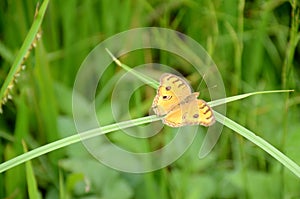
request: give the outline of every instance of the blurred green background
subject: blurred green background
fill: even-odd
[[[154,26],[177,30],[193,38],[203,46],[215,62],[223,78],[228,96],[260,90],[295,89],[294,93],[261,95],[228,104],[227,109],[227,116],[254,132],[282,151],[300,165],[300,108],[299,79],[300,69],[299,24],[299,2],[280,0],[265,1],[259,0],[230,0],[226,1],[182,0],[151,1],[141,0],[84,0],[51,0],[42,25],[42,37],[26,61],[26,70],[22,72],[13,92],[13,100],[8,102],[3,108],[4,113],[0,115],[0,157],[3,162],[23,153],[22,140],[32,149],[76,133],[72,116],[72,89],[77,71],[86,56],[97,44],[115,34],[132,28]],[[300,198],[300,180],[265,152],[225,127],[220,139],[212,152],[203,159],[198,159],[198,151],[205,131],[200,132],[193,144],[181,158],[167,167],[157,171],[144,174],[135,174],[120,172],[102,165],[89,154],[80,142],[32,160],[34,172],[41,198],[105,198],[109,199],[150,198],[189,198]],[[0,5],[0,78],[2,84],[33,21],[37,1],[1,0]],[[29,198],[24,165],[20,165],[0,174],[0,198]],[[130,66],[146,63],[159,62],[170,65],[183,74],[194,84],[199,83],[191,68],[168,59],[168,53],[164,52],[139,51],[123,58],[123,62]],[[111,90],[106,87],[112,76],[124,71],[113,64],[105,73],[101,80],[98,93],[105,89],[106,97],[100,100],[97,113],[106,125],[116,122],[111,118],[110,101]],[[135,146],[155,149],[171,139],[173,130],[166,127],[163,132],[152,139],[128,143],[128,138],[120,132],[112,133],[109,138],[125,147]],[[147,115],[156,91],[149,87],[143,87],[136,92],[132,101],[132,114],[135,119]]]

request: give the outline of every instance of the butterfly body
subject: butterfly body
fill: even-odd
[[[161,76],[160,85],[157,91],[157,95],[155,97],[153,102],[152,107],[156,115],[161,116],[166,116],[162,119],[163,123],[164,123],[172,127],[177,127],[189,125],[198,125],[209,126],[213,124],[215,120],[213,113],[211,109],[204,100],[197,99],[200,93],[196,92],[192,93],[192,91],[189,85],[186,81],[176,75],[165,73]]]

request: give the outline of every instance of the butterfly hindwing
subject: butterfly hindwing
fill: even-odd
[[[163,120],[164,123],[170,126],[174,127],[178,127],[188,125],[194,125],[199,124],[198,120],[198,111],[197,99],[198,93],[193,93],[184,99],[182,102],[169,112]],[[197,116],[195,119],[193,116]]]
[[[211,126],[215,121],[215,117],[214,117],[212,109],[210,108],[204,100],[199,100],[198,98],[197,102],[198,106],[199,118],[199,124],[200,124],[204,126]]]
[[[189,125],[196,125],[211,126],[215,121],[215,119],[211,108],[207,105],[205,101],[201,100],[194,100],[187,103],[186,103],[176,106],[171,112],[167,114],[165,118],[163,118],[163,122],[168,125],[173,127],[177,127]]]

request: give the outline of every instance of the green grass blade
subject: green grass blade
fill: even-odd
[[[34,42],[37,37],[44,16],[49,2],[49,0],[44,0],[40,8],[35,17],[35,19],[19,51],[7,76],[0,90],[0,100],[1,98],[0,107],[0,113],[2,113],[2,106],[10,97],[9,90],[12,88],[17,74],[21,71],[22,67],[21,65],[31,49]]]
[[[216,120],[220,122],[229,128],[236,132],[242,136],[255,144],[268,153],[281,163],[292,172],[297,176],[300,178],[300,167],[294,162],[277,149],[260,137],[254,134],[254,133],[240,125],[228,118],[217,112],[214,112],[216,117]]]
[[[65,184],[63,176],[63,171],[62,173],[61,169],[59,169],[59,193],[60,199],[64,199],[67,198],[65,191]]]
[[[85,139],[88,139],[96,136],[105,134],[119,129],[123,129],[138,125],[155,121],[162,119],[153,115],[147,117],[139,118],[134,120],[117,123],[110,125],[105,126],[101,128],[94,129],[59,140],[48,144],[28,152],[16,157],[1,164],[0,165],[0,173],[5,171],[13,167],[39,156],[63,147],[67,146]],[[293,172],[298,171],[295,168],[295,163],[291,163],[292,161],[281,153],[278,155],[275,148],[262,139],[257,140],[253,139],[253,133],[229,119],[216,112],[215,113],[217,120],[232,129],[235,130],[246,138],[253,142],[265,150],[276,158],[280,157],[279,161],[283,163],[288,168]],[[247,97],[254,94],[245,94],[235,98],[231,96],[228,101],[227,98],[220,100],[219,105],[222,101],[224,103],[235,100]],[[262,92],[254,92],[257,94]],[[244,130],[241,133],[240,129]],[[272,150],[267,150],[270,148]]]
[[[119,129],[123,129],[138,125],[155,121],[162,119],[153,115],[147,117],[139,118],[134,120],[117,123],[110,125],[105,126],[101,128],[93,129],[80,134],[78,134],[56,141],[43,146],[23,154],[5,162],[0,165],[0,173],[20,164],[39,156],[55,150],[72,144],[77,142],[97,136],[105,134]],[[223,124],[241,135],[256,144],[279,161],[299,177],[300,177],[300,170],[299,166],[275,148],[267,142],[250,131],[243,127],[226,117],[217,112],[215,112],[216,119]],[[229,100],[225,99],[220,101],[224,103],[231,101],[243,98],[250,96],[254,94],[263,93],[269,93],[267,92],[257,92],[253,93],[241,95],[235,98],[231,96]]]
[[[255,95],[262,94],[277,93],[288,92],[292,92],[295,90],[272,90],[270,91],[260,91],[248,93],[234,96],[225,98],[226,99],[213,100],[215,101],[208,102],[208,104],[212,107],[224,104],[225,103],[227,103],[241,99]]]
[[[141,80],[155,89],[157,89],[159,87],[159,83],[155,80],[133,69],[119,61],[106,47],[106,50],[116,64],[123,68],[125,70],[133,74],[139,78]]]
[[[40,156],[47,153],[81,141],[82,140],[88,139],[97,136],[101,135],[118,130],[119,129],[123,129],[155,121],[162,119],[152,115],[147,117],[139,118],[134,120],[117,123],[99,128],[94,129],[84,132],[80,134],[76,134],[51,143],[45,145],[18,156],[5,162],[1,164],[0,165],[0,173],[1,173],[13,167],[32,159]]]
[[[26,167],[26,175],[28,190],[29,198],[32,199],[36,199],[40,198],[39,192],[37,186],[38,188],[37,183],[32,166],[31,161],[27,161],[25,165]],[[25,152],[28,152],[27,147],[24,141],[23,142],[23,147]]]
[[[78,134],[56,141],[38,148],[23,154],[1,164],[0,167],[0,173],[29,160],[44,154],[55,150],[72,144],[78,142],[82,140],[91,138],[96,136],[105,134],[119,129],[123,129],[142,124],[155,121],[161,119],[155,116],[150,116],[141,118],[130,121],[122,122],[87,131],[81,134]],[[300,167],[294,162],[267,142],[261,138],[257,136],[252,132],[217,112],[215,112],[216,119],[223,124],[241,135],[257,145],[271,155],[299,177],[300,177]]]

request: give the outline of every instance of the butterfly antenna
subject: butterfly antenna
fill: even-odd
[[[204,75],[203,75],[201,80],[199,84],[198,85],[198,86],[197,90],[199,90],[205,78],[207,73],[205,71]]]
[[[209,87],[202,89],[201,90],[201,94],[204,90],[205,92],[209,91],[209,90],[217,87],[216,83],[215,85],[212,86],[208,88]]]
[[[210,68],[206,68],[206,69],[203,76],[202,75],[202,79],[199,86],[201,86],[201,85],[205,79],[208,73],[211,72]]]
[[[200,80],[199,87],[200,87],[203,82],[206,75],[206,72],[202,77],[201,82]]]
[[[203,76],[202,77],[202,78],[199,84],[198,89],[199,91],[202,84],[205,79],[208,72],[208,69],[207,69]],[[218,87],[217,86],[217,84],[214,85],[210,87],[206,87],[205,89],[201,89],[201,92],[210,90],[211,89]]]

